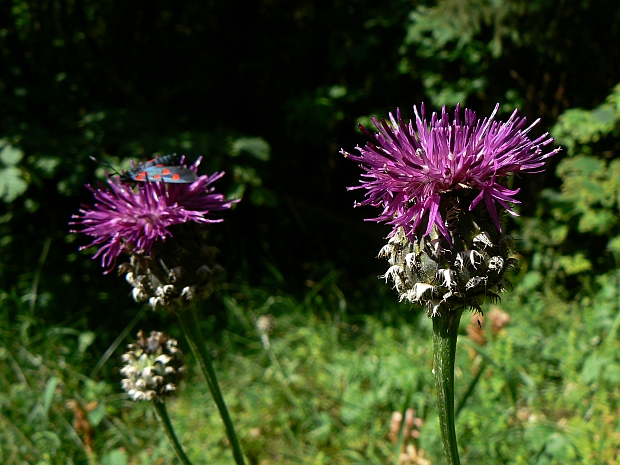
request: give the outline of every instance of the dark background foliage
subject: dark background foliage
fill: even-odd
[[[87,315],[82,324],[105,329],[129,318],[121,283],[112,276],[101,276],[99,265],[76,251],[87,239],[68,235],[70,215],[92,196],[82,185],[94,182],[103,170],[90,160],[91,156],[120,168],[128,167],[128,159],[145,160],[154,153],[183,152],[191,159],[204,155],[203,171],[225,170],[228,174],[218,187],[228,193],[243,193],[243,201],[212,231],[230,280],[300,293],[334,268],[340,275],[340,285],[348,297],[363,297],[362,288],[374,286],[384,266],[374,258],[388,229],[362,221],[376,212],[350,207],[361,194],[344,190],[358,183],[359,169],[338,153],[364,143],[355,122],[369,123],[369,114],[384,117],[398,106],[411,117],[411,106],[423,101],[434,110],[460,102],[485,115],[500,101],[504,119],[516,105],[531,119],[543,118],[535,134],[547,131],[566,108],[580,106],[591,108],[601,103],[620,79],[620,8],[615,1],[490,2],[477,0],[432,2],[306,1],[217,2],[19,1],[0,1],[0,133],[18,157],[4,162],[5,178],[0,250],[2,288],[14,290],[16,298],[32,298],[32,277],[37,277],[41,318],[56,322]],[[521,212],[533,217],[542,188],[560,186],[553,170],[562,157],[556,157],[545,174],[515,181],[523,190]],[[359,311],[374,311],[360,302]]]

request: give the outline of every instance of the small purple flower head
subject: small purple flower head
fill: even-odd
[[[222,172],[201,176],[191,184],[167,184],[163,182],[139,182],[135,188],[131,183],[115,177],[108,177],[108,189],[100,183],[98,188],[87,186],[93,193],[96,201],[92,207],[83,205],[70,224],[79,228],[71,231],[85,234],[94,237],[93,241],[82,249],[96,245],[102,245],[93,258],[101,257],[101,262],[107,273],[115,266],[116,260],[121,253],[149,255],[157,240],[165,241],[167,236],[172,236],[169,227],[189,222],[204,223],[216,223],[224,220],[217,218],[209,218],[210,213],[228,209],[239,200],[227,201],[223,195],[215,192],[211,184],[223,176]],[[197,171],[200,158],[189,169]]]
[[[390,123],[372,118],[379,133],[373,134],[360,125],[360,129],[373,141],[357,149],[359,156],[341,150],[344,156],[360,163],[364,171],[362,184],[348,189],[366,189],[365,200],[355,206],[370,205],[382,208],[382,213],[373,220],[395,226],[391,236],[402,226],[408,240],[421,239],[430,234],[434,226],[451,243],[450,236],[440,207],[443,194],[465,189],[479,192],[468,206],[470,211],[484,199],[486,207],[496,227],[501,231],[497,204],[513,215],[517,215],[509,204],[520,202],[514,198],[520,189],[511,190],[504,186],[504,178],[513,173],[533,173],[542,171],[547,158],[558,152],[559,148],[547,153],[542,150],[554,140],[546,133],[534,140],[527,135],[540,120],[525,128],[526,119],[517,116],[517,109],[506,122],[493,121],[499,108],[498,104],[489,118],[478,120],[474,111],[465,108],[464,121],[460,115],[460,105],[457,105],[452,121],[444,106],[440,115],[433,113],[429,124],[425,118],[425,108],[422,103],[420,115],[414,105],[415,123],[403,121],[399,108],[396,119],[390,112]]]

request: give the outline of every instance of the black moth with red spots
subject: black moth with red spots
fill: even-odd
[[[180,157],[176,154],[168,154],[140,164],[121,175],[121,180],[126,181],[134,181],[143,182],[150,181],[170,183],[192,183],[198,179],[197,174],[193,171],[180,164]]]

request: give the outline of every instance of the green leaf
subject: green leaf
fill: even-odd
[[[611,363],[605,366],[604,371],[604,377],[611,385],[616,386],[620,383],[620,365],[616,363]]]
[[[589,356],[586,360],[583,367],[581,374],[581,381],[586,384],[590,384],[596,381],[605,365],[612,361],[607,357],[601,357],[599,353],[594,353]]]
[[[268,161],[270,157],[270,146],[263,138],[239,138],[232,143],[231,154],[232,157],[239,156],[242,152],[246,152],[254,157],[262,161]]]
[[[542,275],[537,271],[528,271],[525,275],[519,285],[521,292],[525,292],[532,291],[538,287],[544,280]]]
[[[101,461],[101,465],[127,465],[127,454],[121,449],[116,449],[109,452],[102,457]]]
[[[103,403],[99,403],[95,409],[89,412],[88,412],[87,416],[89,421],[91,425],[96,426],[99,424],[105,415],[106,411],[105,409],[105,405]]]
[[[617,104],[620,100],[620,85],[617,85],[604,103],[591,111],[577,108],[568,110],[561,115],[551,132],[557,142],[566,147],[570,155],[577,155],[581,149],[586,150],[589,148],[581,146],[596,142],[613,131],[615,130],[620,119],[620,105]]]
[[[55,170],[60,164],[60,158],[56,157],[38,157],[34,165],[46,175],[50,176],[54,174]]]
[[[564,269],[567,274],[570,275],[578,274],[592,269],[592,264],[582,253],[578,253],[573,256],[562,256],[557,259],[559,266]]]
[[[569,439],[563,434],[557,432],[552,434],[551,434],[545,446],[545,451],[553,457],[556,458],[564,458],[570,449],[571,443]]]
[[[579,174],[580,176],[589,177],[596,174],[598,175],[602,174],[605,167],[604,161],[592,156],[576,156],[572,158],[563,159],[556,170],[557,175],[562,178],[570,174]]]
[[[616,254],[620,254],[620,236],[613,237],[615,238],[610,239],[607,245],[607,249]]]
[[[43,394],[42,403],[44,412],[47,418],[55,393],[56,388],[60,380],[60,378],[56,376],[52,376],[47,382],[45,390]]]
[[[96,337],[95,333],[91,331],[87,331],[80,333],[80,334],[78,338],[79,344],[78,349],[79,353],[82,353],[92,344]]]
[[[32,435],[32,441],[38,446],[40,450],[44,450],[50,453],[54,453],[60,449],[62,445],[62,441],[58,435],[52,431],[47,430],[43,431],[37,432]]]
[[[6,139],[0,139],[0,145],[2,145],[2,149],[0,149],[0,160],[4,165],[11,166],[16,165],[24,157],[24,152],[20,149],[8,143]]]
[[[28,186],[27,182],[24,179],[21,170],[13,166],[10,166],[0,170],[0,197],[4,202],[9,203],[11,202],[21,195],[27,190]]]

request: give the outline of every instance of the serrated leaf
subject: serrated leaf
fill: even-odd
[[[593,232],[597,234],[604,234],[606,233],[617,224],[617,218],[610,210],[586,210],[583,214],[579,221],[578,228],[579,232]]]
[[[557,171],[558,176],[563,177],[569,174],[576,173],[582,176],[591,176],[595,174],[602,174],[605,168],[605,163],[601,160],[592,156],[574,156],[576,157],[563,159],[558,166]]]
[[[592,120],[596,122],[604,125],[612,123],[615,123],[615,113],[611,107],[607,106],[602,106],[593,110],[591,113]]]

